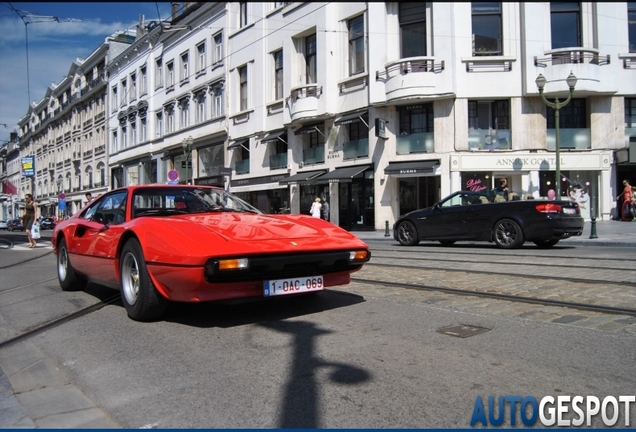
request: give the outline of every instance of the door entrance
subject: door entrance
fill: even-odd
[[[339,226],[350,231],[375,230],[375,207],[374,203],[373,170],[367,170],[358,178],[352,178],[351,183],[339,183]]]

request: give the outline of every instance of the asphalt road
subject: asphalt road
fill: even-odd
[[[352,284],[313,296],[237,305],[176,305],[164,321],[143,324],[129,320],[120,302],[109,304],[17,343],[1,345],[17,335],[110,297],[115,291],[90,284],[85,292],[61,293],[55,274],[55,258],[45,244],[33,251],[19,246],[0,250],[0,367],[0,427],[248,428],[422,428],[469,427],[478,396],[487,407],[488,396],[584,396],[598,397],[632,395],[636,386],[636,317],[574,309],[443,293],[400,286],[400,282],[415,282],[428,287],[451,287],[484,292],[504,292],[582,302],[630,303],[636,291],[636,271],[625,270],[625,247],[560,247],[545,252],[529,247],[519,251],[500,251],[487,245],[446,248],[426,244],[413,249],[393,247],[394,242],[369,240],[374,257]],[[456,337],[442,329],[459,326],[479,330],[469,337]],[[631,403],[630,428],[636,424],[636,403]],[[603,426],[600,414],[592,417],[592,426]],[[623,409],[615,426],[626,427]],[[508,411],[503,426],[511,425]]]

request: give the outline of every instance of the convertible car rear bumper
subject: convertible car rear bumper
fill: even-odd
[[[539,223],[524,224],[524,234],[526,239],[531,241],[536,240],[563,239],[574,236],[578,236],[582,235],[584,227],[584,223],[583,219],[579,218],[563,217],[559,215],[547,215],[545,219]]]

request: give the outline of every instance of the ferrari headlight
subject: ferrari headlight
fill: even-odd
[[[368,251],[364,250],[361,250],[357,251],[351,251],[349,254],[349,260],[352,261],[368,261],[370,257],[370,255]]]
[[[218,268],[220,271],[235,270],[243,270],[249,268],[249,260],[246,258],[242,258],[238,259],[224,259],[218,261]]]

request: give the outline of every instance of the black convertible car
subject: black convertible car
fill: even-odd
[[[493,242],[501,248],[519,248],[528,240],[543,248],[548,248],[571,236],[581,236],[585,224],[577,203],[568,201],[521,200],[501,202],[495,199],[495,195],[485,192],[458,191],[452,194],[430,207],[414,211],[400,217],[393,226],[393,236],[401,245],[410,246],[416,245],[422,240],[438,241],[443,245],[449,246],[458,241],[484,241]]]

